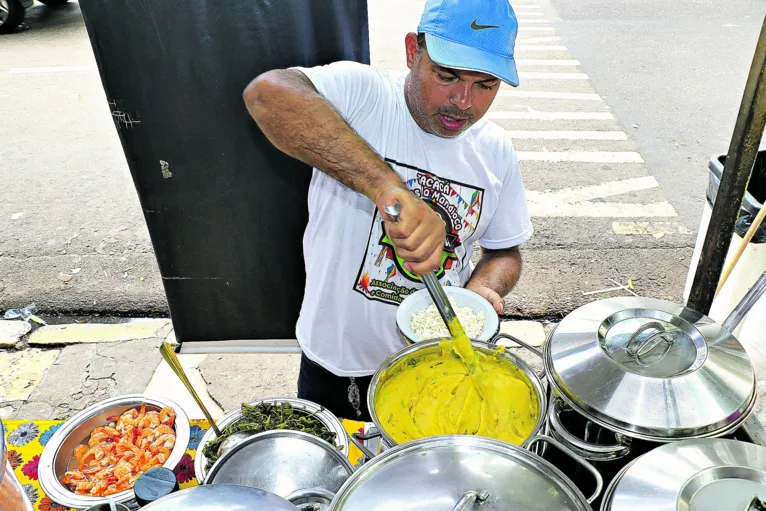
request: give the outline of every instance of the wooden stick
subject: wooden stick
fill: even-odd
[[[755,233],[761,224],[766,214],[766,206],[763,206],[760,210],[753,223],[747,232],[733,258],[725,269],[723,273],[715,294],[717,296],[721,290],[747,246],[755,234]]]

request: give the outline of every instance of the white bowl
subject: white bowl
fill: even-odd
[[[484,327],[481,333],[474,340],[489,342],[498,332],[500,324],[498,314],[490,303],[480,295],[472,291],[463,288],[452,286],[444,286],[445,291],[448,297],[454,297],[458,307],[469,307],[477,312],[483,312],[485,317]],[[420,339],[411,328],[411,319],[414,313],[421,311],[434,304],[427,289],[422,289],[406,297],[397,309],[396,320],[398,329],[408,342],[414,343],[430,339]]]

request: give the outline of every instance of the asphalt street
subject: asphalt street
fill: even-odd
[[[489,115],[515,137],[537,234],[524,249],[526,264],[520,287],[507,299],[506,314],[518,317],[560,316],[580,304],[609,294],[585,294],[633,281],[639,294],[680,301],[703,201],[709,156],[727,148],[766,1],[729,0],[724,8],[714,2],[664,2],[521,0],[513,3],[521,23],[517,54],[522,83],[518,89],[504,88]],[[0,193],[0,310],[34,302],[46,312],[166,313],[164,292],[137,196],[100,81],[77,2],[54,8],[37,4],[28,11],[25,27],[15,34],[0,37]],[[373,65],[392,68],[403,66],[403,35],[415,28],[424,0],[370,0],[370,28]]]

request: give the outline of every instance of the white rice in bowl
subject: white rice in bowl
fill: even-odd
[[[421,341],[439,338],[449,338],[449,332],[435,305],[431,304],[426,308],[416,312],[412,315],[411,322],[411,328]],[[485,316],[482,311],[476,311],[469,307],[458,307],[454,297],[449,297],[449,300],[452,305],[455,312],[468,337],[475,340],[482,332],[484,328]]]

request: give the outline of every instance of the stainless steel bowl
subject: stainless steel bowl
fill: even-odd
[[[41,455],[38,469],[40,485],[45,494],[54,501],[66,507],[78,509],[84,509],[108,502],[111,497],[115,502],[130,506],[135,504],[135,497],[132,489],[113,495],[108,498],[82,496],[73,492],[60,482],[72,462],[74,449],[88,438],[93,429],[102,426],[108,422],[107,418],[120,415],[130,409],[146,404],[146,409],[158,411],[164,407],[173,409],[176,414],[174,429],[176,433],[176,443],[168,459],[162,466],[173,470],[181,460],[187,449],[190,437],[190,424],[187,416],[181,407],[172,401],[164,398],[136,394],[119,396],[102,401],[80,412],[64,423],[51,438]]]
[[[339,419],[329,411],[317,404],[303,399],[285,397],[283,398],[270,398],[256,401],[248,404],[253,405],[264,403],[272,404],[283,403],[288,403],[294,408],[310,413],[316,417],[332,432],[336,434],[336,445],[344,456],[348,456],[350,443],[348,435]],[[216,438],[214,430],[210,427],[203,437],[198,447],[195,459],[195,473],[197,480],[201,482],[206,480],[208,459],[203,452],[204,447]],[[216,423],[222,431],[242,419],[241,407],[225,412],[225,414]]]

